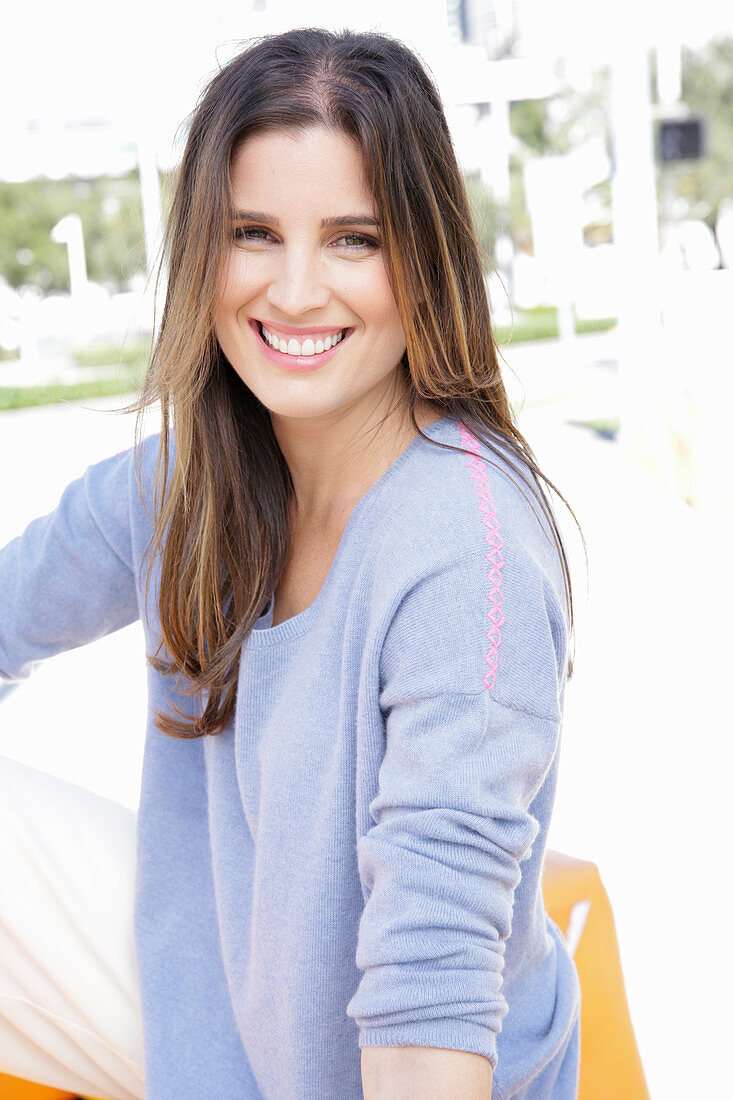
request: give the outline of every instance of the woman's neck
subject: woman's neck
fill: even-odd
[[[294,523],[327,524],[351,508],[386,471],[410,443],[416,434],[404,404],[386,414],[378,409],[365,420],[363,410],[338,411],[329,418],[287,418],[273,418],[273,428],[293,479],[294,495],[291,504],[291,519]],[[416,407],[417,424],[422,429],[442,417],[441,411],[423,402]],[[360,419],[351,414],[358,411]]]

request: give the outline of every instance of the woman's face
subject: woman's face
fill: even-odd
[[[379,408],[398,376],[398,365],[405,349],[403,331],[383,259],[375,204],[363,178],[361,150],[341,132],[316,126],[302,133],[285,129],[252,135],[239,148],[232,163],[231,182],[236,217],[215,311],[215,332],[221,347],[236,373],[274,416],[298,418],[328,417]]]

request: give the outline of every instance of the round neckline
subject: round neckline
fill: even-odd
[[[337,566],[353,529],[366,511],[372,507],[385,487],[418,448],[426,442],[419,432],[375,483],[360,497],[350,514],[327,574],[318,593],[309,606],[299,613],[274,626],[270,625],[274,607],[274,592],[270,597],[267,609],[254,626],[246,640],[246,645],[255,647],[272,645],[300,635],[308,629],[317,615],[329,589]],[[456,418],[446,415],[421,429],[423,434],[432,438],[432,432]]]

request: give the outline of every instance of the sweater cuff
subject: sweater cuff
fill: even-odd
[[[419,1046],[456,1050],[484,1055],[495,1070],[497,1065],[496,1036],[494,1032],[475,1022],[457,1018],[448,1018],[440,1020],[415,1022],[375,1027],[360,1027],[359,1047],[369,1046],[388,1047]]]

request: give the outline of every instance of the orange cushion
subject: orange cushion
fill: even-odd
[[[18,1078],[0,1074],[0,1097],[4,1100],[73,1100],[74,1094],[25,1081]]]
[[[579,1100],[650,1100],[629,1013],[612,910],[596,864],[548,850],[543,874],[543,893],[547,912],[568,938],[577,942],[574,958],[581,986],[581,1055]]]

